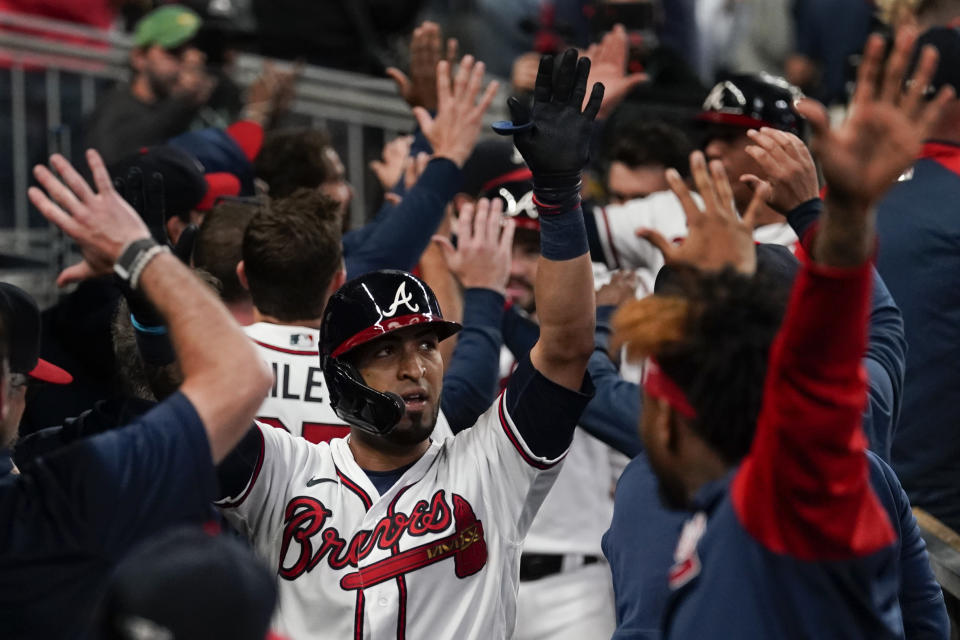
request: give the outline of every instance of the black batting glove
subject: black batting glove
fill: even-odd
[[[592,135],[592,126],[602,103],[604,86],[595,82],[586,108],[582,109],[590,67],[590,59],[579,57],[576,49],[569,49],[561,56],[558,69],[554,78],[554,56],[545,56],[541,59],[535,86],[532,108],[515,97],[508,98],[508,103],[513,123],[499,122],[494,124],[494,130],[503,135],[513,135],[514,142],[533,174],[535,198],[539,207],[560,212],[578,206],[582,170],[589,160],[589,151]]]

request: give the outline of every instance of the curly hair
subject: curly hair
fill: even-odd
[[[684,391],[698,417],[690,421],[693,430],[730,464],[735,464],[749,452],[761,404],[770,348],[783,319],[789,288],[782,280],[763,273],[748,277],[729,268],[717,273],[701,273],[691,267],[672,267],[669,280],[658,294],[624,305],[614,317],[615,345],[626,345],[629,359],[654,357],[662,370]]]

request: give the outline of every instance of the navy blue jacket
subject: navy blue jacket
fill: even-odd
[[[8,474],[0,479],[0,626],[4,638],[83,638],[113,566],[137,543],[171,525],[206,522],[212,512],[210,503],[216,493],[216,480],[206,430],[191,403],[179,392],[127,426],[81,440],[38,458],[19,475]]]
[[[911,177],[897,183],[877,207],[879,246],[877,266],[903,313],[908,345],[902,415],[893,444],[892,463],[914,505],[922,507],[954,529],[960,530],[960,438],[957,428],[960,423],[960,318],[960,152],[960,145],[928,143],[921,159],[914,164]]]

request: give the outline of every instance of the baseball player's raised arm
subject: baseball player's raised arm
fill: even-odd
[[[847,558],[877,551],[896,539],[888,517],[869,484],[862,419],[867,389],[861,362],[867,343],[867,320],[872,286],[871,259],[875,245],[875,203],[911,163],[952,90],[946,89],[930,103],[922,98],[936,65],[936,53],[929,47],[920,57],[917,73],[903,94],[903,75],[917,34],[908,28],[899,35],[885,73],[881,72],[884,44],[880,37],[870,38],[860,69],[851,117],[839,130],[831,131],[824,108],[807,100],[798,107],[814,129],[814,151],[820,158],[828,187],[826,205],[813,241],[811,254],[797,278],[781,333],[772,347],[763,404],[751,452],[733,482],[732,498],[739,519],[753,536],[771,550],[809,559]]]
[[[134,289],[141,288],[166,321],[184,376],[181,392],[190,401],[201,420],[208,436],[214,461],[222,459],[244,435],[256,411],[272,384],[272,376],[250,341],[211,291],[171,254],[152,240],[143,221],[115,190],[100,156],[93,150],[86,155],[94,177],[95,191],[74,169],[64,157],[55,154],[50,162],[62,177],[62,182],[44,166],[36,166],[34,175],[46,191],[30,188],[30,199],[46,218],[58,226],[79,244],[85,261],[64,270],[57,280],[61,285],[114,271]]]
[[[589,59],[577,57],[575,50],[568,50],[558,60],[559,69],[554,80],[554,58],[546,55],[540,62],[532,109],[513,97],[508,102],[513,122],[494,125],[499,133],[513,133],[515,144],[533,173],[534,199],[541,217],[541,257],[538,264],[535,292],[541,336],[529,355],[533,365],[546,378],[568,389],[580,390],[583,385],[587,362],[593,349],[594,313],[593,281],[586,232],[580,202],[581,172],[588,159],[592,126],[603,97],[603,85],[596,84],[585,109],[581,112],[590,66]]]

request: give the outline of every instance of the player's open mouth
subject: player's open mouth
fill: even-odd
[[[404,402],[407,411],[418,411],[423,410],[428,399],[427,395],[425,393],[417,392],[411,392],[413,393],[408,393],[401,396]]]

